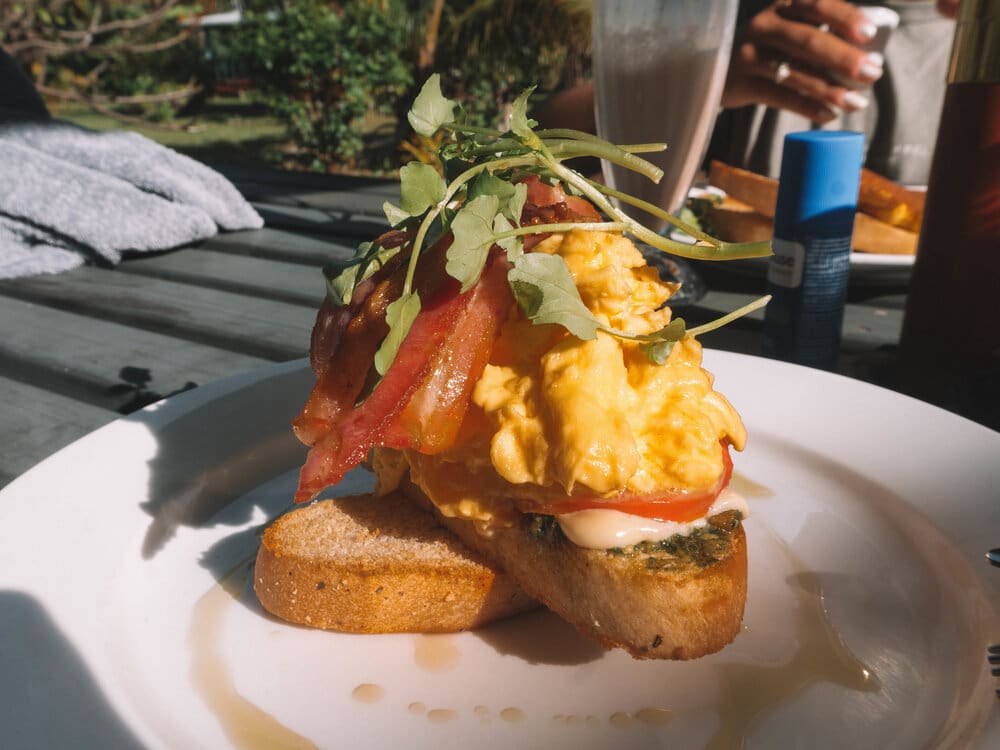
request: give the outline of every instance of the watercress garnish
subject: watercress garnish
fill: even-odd
[[[445,136],[439,151],[440,169],[416,161],[400,169],[401,205],[385,204],[384,212],[392,228],[410,231],[408,264],[401,296],[387,307],[388,333],[375,356],[374,366],[379,377],[387,372],[420,309],[420,299],[412,284],[422,250],[450,231],[454,239],[446,254],[446,272],[460,282],[463,292],[477,284],[494,244],[504,249],[511,264],[507,279],[517,303],[534,324],[558,324],[580,339],[593,339],[598,331],[638,342],[651,360],[663,364],[675,342],[722,325],[767,303],[766,297],[702,327],[686,330],[683,319],[675,319],[661,330],[648,334],[634,334],[607,327],[586,308],[561,256],[523,252],[524,235],[586,229],[628,233],[648,245],[684,257],[702,259],[738,259],[770,255],[769,242],[725,243],[685,224],[661,208],[593,182],[563,164],[566,159],[590,155],[628,167],[658,183],[663,171],[636,154],[665,149],[665,144],[614,145],[592,135],[572,130],[536,130],[537,123],[526,115],[531,88],[522,93],[512,104],[508,131],[467,125],[460,104],[442,95],[439,75],[426,80],[407,118],[416,133],[429,137]],[[543,224],[522,227],[518,226],[528,189],[522,180],[533,174],[568,193],[586,197],[608,220]],[[355,287],[399,251],[365,243],[352,260],[326,269],[329,297],[334,304],[347,304]],[[612,199],[634,206],[678,226],[695,239],[695,244],[679,243],[650,230],[618,208]]]

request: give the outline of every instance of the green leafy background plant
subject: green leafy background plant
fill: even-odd
[[[194,132],[205,126],[198,120],[204,100],[218,90],[235,91],[268,109],[287,128],[287,140],[278,157],[285,166],[330,171],[345,169],[391,171],[410,160],[432,163],[437,144],[432,137],[413,135],[405,116],[421,84],[433,73],[439,73],[447,90],[463,105],[469,124],[494,127],[509,115],[510,103],[529,85],[537,85],[536,104],[550,92],[576,82],[589,68],[589,0],[242,0],[13,0],[0,3],[0,44],[22,64],[58,115],[61,102],[90,107],[106,116]],[[201,14],[226,11],[240,7],[243,21],[235,26],[197,27]]]

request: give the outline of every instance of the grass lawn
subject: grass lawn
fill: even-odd
[[[53,116],[96,130],[118,129],[135,131],[202,162],[278,166],[281,160],[280,150],[288,140],[285,127],[279,120],[267,114],[259,105],[236,98],[215,98],[207,100],[200,114],[194,117],[180,119],[174,124],[184,126],[173,130],[123,122],[92,110],[82,104],[66,103],[53,108]]]

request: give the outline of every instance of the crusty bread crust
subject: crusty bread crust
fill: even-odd
[[[924,201],[924,192],[905,188],[864,168],[861,173],[858,207],[853,229],[852,249],[860,252],[886,254],[911,255],[915,254]],[[726,192],[722,205],[710,207],[706,214],[706,224],[722,240],[745,242],[771,239],[773,232],[773,222],[778,185],[777,180],[713,160],[710,167],[709,182]]]
[[[725,555],[710,564],[679,560],[656,552],[627,554],[580,548],[558,533],[540,536],[527,515],[519,525],[493,528],[488,536],[480,532],[470,520],[440,517],[442,522],[467,545],[506,569],[522,589],[578,628],[583,633],[609,647],[621,647],[637,658],[693,659],[718,651],[731,642],[740,631],[746,598],[747,576],[746,541],[741,523],[725,536]],[[406,481],[403,491],[419,503],[430,504],[419,488]]]
[[[511,578],[487,563],[439,525],[430,514],[396,492],[380,498],[366,495],[316,502],[281,516],[265,532],[258,552],[254,577],[255,591],[264,608],[281,619],[313,627],[354,633],[451,632],[473,628],[538,606],[516,586]]]

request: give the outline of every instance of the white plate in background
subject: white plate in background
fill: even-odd
[[[0,715],[4,747],[151,748],[288,747],[732,747],[745,739],[745,747],[997,747],[1000,743],[1000,708],[986,662],[985,645],[1000,641],[1000,575],[982,556],[1000,542],[1000,434],[904,396],[835,375],[754,357],[706,351],[706,364],[748,423],[750,445],[736,459],[735,485],[749,496],[749,600],[743,633],[718,655],[687,663],[634,661],[622,652],[604,652],[543,611],[475,632],[444,636],[352,636],[294,627],[263,615],[248,585],[259,528],[287,506],[302,453],[287,425],[306,397],[312,380],[304,361],[270,367],[188,392],[108,425],[51,457],[0,491]],[[356,472],[337,491],[354,491],[369,480]]]

